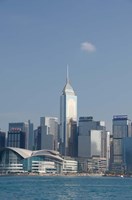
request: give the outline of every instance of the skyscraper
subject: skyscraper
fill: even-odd
[[[77,122],[77,97],[70,83],[68,75],[68,70],[67,73],[66,83],[62,92],[62,94],[60,98],[60,153],[63,155],[67,156],[71,156],[70,147],[72,145],[71,142],[71,134],[73,138],[72,127],[71,129],[73,122]],[[76,128],[75,130],[77,130]]]
[[[32,150],[33,148],[33,124],[29,122],[31,121],[29,119],[28,122],[21,122],[9,123],[9,129],[7,139],[7,146],[11,147],[15,147],[24,148]]]
[[[79,133],[78,140],[78,152],[79,164],[84,171],[90,170],[90,165],[92,166],[92,170],[95,169],[98,162],[100,164],[97,166],[101,166],[97,169],[99,170],[99,168],[103,171],[109,168],[109,160],[110,154],[109,156],[110,146],[110,134],[106,129],[105,122],[103,121],[95,121],[92,116],[88,116],[90,117],[80,117],[79,120],[78,135]]]
[[[108,132],[106,131],[105,122],[103,121],[95,121],[94,122],[93,117],[89,116],[91,117],[80,117],[79,120],[79,128],[78,145],[78,157],[90,157],[94,155],[97,155],[102,157],[106,157],[107,155],[107,151],[108,147],[107,142]]]
[[[9,131],[8,131],[7,146],[10,147],[24,148],[25,150],[26,146],[26,133],[19,128],[13,128]]]
[[[116,115],[118,116],[113,116],[113,168],[116,170],[122,170],[122,169],[124,165],[123,160],[123,139],[125,138],[132,137],[131,121],[129,120],[127,115]]]
[[[40,119],[41,135],[41,149],[45,149],[56,150],[58,149],[58,118],[54,117],[41,117]]]
[[[1,148],[5,147],[6,137],[6,133],[0,130],[0,148]]]
[[[41,131],[42,133],[41,129],[42,129],[40,125],[39,127],[36,127],[38,128],[34,130],[34,150],[41,150]]]

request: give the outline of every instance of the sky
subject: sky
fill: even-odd
[[[30,119],[34,124],[35,129],[40,123],[40,117],[47,116],[59,117],[60,105],[60,96],[66,81],[66,69],[69,65],[69,74],[70,82],[74,89],[78,98],[78,118],[82,116],[92,116],[97,121],[101,120],[106,122],[107,129],[111,130],[113,115],[127,114],[130,120],[132,117],[132,93],[131,89],[132,81],[132,0],[38,0],[0,0],[0,129],[7,131],[9,122],[24,122]]]

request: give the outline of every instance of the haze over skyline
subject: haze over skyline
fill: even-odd
[[[60,104],[60,96],[66,81],[66,68],[68,63],[70,82],[78,97],[78,117],[83,116],[93,116],[95,120],[102,120],[106,122],[106,126],[111,130],[111,123],[113,115],[117,114],[127,114],[132,120],[132,101],[131,84],[132,80],[131,76],[132,72],[132,21],[132,0],[113,0],[109,1],[105,0],[58,0],[54,1],[50,0],[29,1],[23,0],[5,0],[7,1],[0,0],[0,95],[0,128],[7,131],[9,122],[16,122],[25,121],[29,119],[35,124],[35,127],[39,125],[41,116],[54,116],[59,118]]]

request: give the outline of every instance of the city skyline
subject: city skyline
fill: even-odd
[[[132,118],[131,102],[132,96],[130,91],[131,81],[131,74],[132,70],[131,65],[131,40],[132,30],[131,23],[132,11],[131,13],[132,3],[130,0],[113,1],[107,2],[104,0],[85,1],[74,0],[62,1],[58,0],[54,2],[50,1],[38,1],[32,0],[31,2],[14,0],[10,1],[0,1],[0,23],[1,27],[0,34],[0,90],[1,94],[0,115],[0,129],[8,131],[8,123],[13,122],[27,121],[29,119],[34,123],[35,127],[39,125],[40,116],[54,116],[59,118],[59,101],[60,93],[65,82],[66,66],[69,64],[70,77],[71,83],[78,97],[78,118],[82,116],[92,116],[98,120],[102,120],[106,122],[106,127],[111,130],[112,124],[112,119],[113,115],[127,114],[131,120]]]

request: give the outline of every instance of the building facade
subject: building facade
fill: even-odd
[[[0,130],[0,148],[1,148],[5,147],[6,143],[6,133]]]
[[[116,115],[118,116],[113,116],[113,160],[112,169],[119,171],[123,169],[124,168],[123,155],[123,139],[125,138],[132,137],[132,130],[131,121],[129,120],[127,115]]]
[[[41,126],[38,126],[40,127],[36,127],[38,128],[34,130],[34,150],[41,150]]]
[[[89,117],[80,117],[79,120],[79,127],[78,146],[78,157],[80,158],[84,158],[84,160],[86,160],[94,156],[95,157],[103,158],[106,160],[107,166],[107,170],[109,165],[110,151],[110,134],[107,130],[106,132],[105,122],[103,121],[94,121],[92,116]]]
[[[33,145],[34,140],[33,135],[34,137],[33,130],[33,125],[34,124],[30,123],[30,119],[29,121],[24,123],[24,122],[9,123],[9,130],[7,136],[7,146],[10,147],[15,147],[28,149],[32,150],[34,143]]]
[[[125,137],[127,138],[123,138],[123,158],[124,168],[123,169],[125,173],[132,173],[132,137]]]
[[[41,117],[40,119],[41,135],[41,149],[47,149],[54,150],[58,150],[58,118],[54,117]]]
[[[72,145],[71,142],[72,129],[72,125],[73,121],[76,122],[77,122],[77,97],[69,81],[69,79],[67,75],[66,83],[62,92],[62,94],[60,98],[60,150],[61,154],[67,156],[71,156],[70,146]],[[76,134],[75,132],[74,134]],[[75,126],[75,123],[74,124]]]
[[[87,172],[90,173],[98,173],[96,174],[100,173],[98,174],[102,173],[105,173],[107,170],[107,162],[106,158],[102,158],[98,156],[93,157],[95,156],[92,157],[87,160]]]
[[[35,173],[50,174],[48,173],[55,174],[72,173],[76,173],[78,170],[78,162],[74,160],[70,159],[71,160],[61,157],[61,156],[58,151],[49,150],[45,150],[33,151],[20,148],[8,147],[6,148],[1,148],[0,151],[0,174],[29,173]]]
[[[10,147],[25,148],[26,148],[26,133],[20,129],[18,128],[13,128],[9,131],[8,131],[7,146]]]
[[[69,139],[69,155],[72,157],[77,157],[78,155],[78,131],[77,122],[76,121],[72,121],[71,119],[71,135]]]

